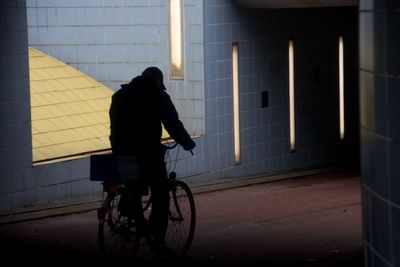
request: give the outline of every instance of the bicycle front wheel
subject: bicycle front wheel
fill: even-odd
[[[184,255],[188,251],[194,236],[196,220],[195,202],[192,194],[187,184],[181,181],[173,181],[170,193],[170,205],[168,226],[166,234],[166,244],[169,249],[177,255]]]

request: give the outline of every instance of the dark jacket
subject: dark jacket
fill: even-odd
[[[195,145],[184,127],[172,102],[170,97],[158,84],[156,80],[148,76],[137,76],[128,84],[122,85],[120,90],[113,94],[110,110],[111,131],[110,140],[113,153],[120,155],[157,154],[162,151],[161,139],[162,133],[162,124],[173,139],[187,150],[193,149]]]

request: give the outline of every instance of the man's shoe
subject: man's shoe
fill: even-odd
[[[142,223],[136,223],[136,229],[137,237],[140,241],[141,238],[144,238],[146,242],[149,246],[152,246],[153,240],[152,241],[152,236],[148,226],[147,221],[142,221]]]

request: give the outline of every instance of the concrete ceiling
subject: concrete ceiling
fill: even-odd
[[[231,0],[236,3],[240,6],[246,8],[301,8],[322,7],[345,6],[354,6],[358,5],[358,0]]]

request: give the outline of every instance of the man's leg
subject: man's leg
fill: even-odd
[[[165,242],[165,235],[167,228],[168,224],[169,204],[169,190],[167,180],[163,181],[159,181],[151,185],[152,196],[153,198],[152,207],[152,211],[150,215],[149,222],[150,228],[152,232],[154,239],[155,246],[159,245],[163,245]]]
[[[153,162],[153,168],[152,170],[153,174],[150,179],[150,188],[153,200],[152,205],[152,209],[149,220],[149,224],[154,238],[155,245],[163,245],[165,242],[165,235],[167,228],[168,224],[169,206],[169,185],[167,175],[166,167],[164,161],[164,156],[162,155],[157,162]]]
[[[150,230],[154,239],[154,245],[156,246],[165,244],[165,235],[168,225],[169,203],[169,185],[166,168],[164,160],[164,154],[155,155],[154,153],[139,155],[138,160],[143,175],[150,186],[152,201],[152,207],[149,222]]]
[[[131,217],[135,222],[137,230],[139,234],[140,235],[146,237],[147,233],[147,221],[144,216],[143,212],[142,199],[143,193],[142,186],[144,186],[139,183],[128,183],[126,184],[127,196],[127,201],[129,201],[129,217]]]

